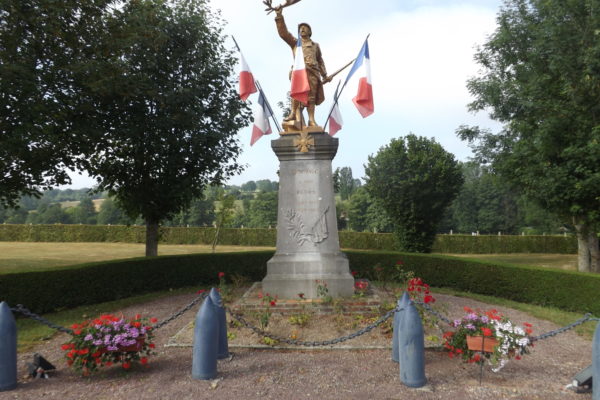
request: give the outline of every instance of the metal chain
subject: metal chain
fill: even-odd
[[[433,309],[430,305],[423,302],[415,302],[416,305],[420,305],[421,306],[427,311],[436,317],[449,325],[453,326],[453,322],[439,312]]]
[[[372,324],[355,332],[348,335],[333,339],[322,341],[303,341],[285,338],[268,333],[263,330],[252,325],[248,322],[240,315],[233,312],[228,308],[226,307],[227,312],[235,319],[243,325],[259,335],[273,340],[291,345],[303,346],[307,347],[328,346],[344,342],[353,339],[371,331],[386,321],[397,311],[401,311],[403,309],[396,308],[389,311]]]
[[[51,322],[39,315],[32,312],[19,303],[15,308],[11,308],[10,307],[11,311],[20,313],[27,317],[28,317],[49,327],[64,333],[72,334],[73,332],[72,330],[55,324]]]
[[[43,324],[51,328],[59,331],[64,333],[73,334],[73,330],[61,326],[53,323],[52,322],[37,314],[32,312],[19,303],[17,306],[13,308],[11,306],[10,310],[14,312],[23,314],[23,315]],[[160,328],[166,325],[174,320],[178,318],[207,296],[207,293],[203,293],[196,298],[185,307],[165,320],[154,325],[151,327],[155,330]]]
[[[570,324],[552,331],[547,332],[538,336],[532,337],[530,338],[531,342],[547,339],[563,333],[573,329],[578,326],[583,324],[589,321],[600,321],[600,318],[592,317],[590,313],[587,313],[580,319]],[[452,321],[451,321],[440,313],[436,311],[428,304],[421,302],[416,302],[415,304],[422,306],[424,309],[443,321],[452,326],[454,326]]]
[[[570,324],[552,331],[545,333],[535,337],[532,337],[531,340],[533,342],[546,339],[568,331],[586,322],[600,319],[596,318],[592,318],[591,314],[587,313],[580,319]]]
[[[209,295],[205,292],[201,294],[197,297],[185,307],[176,313],[175,313],[168,318],[152,326],[153,330],[159,329],[181,316],[188,311],[195,305]]]

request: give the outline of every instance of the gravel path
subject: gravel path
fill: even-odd
[[[431,350],[426,351],[426,371],[428,385],[420,389],[411,389],[403,386],[399,379],[398,365],[391,361],[389,350],[308,350],[302,351],[280,350],[235,349],[232,361],[219,361],[217,381],[198,381],[191,378],[191,347],[164,347],[166,343],[194,317],[196,308],[156,332],[157,355],[151,358],[148,368],[139,368],[126,372],[117,367],[110,368],[90,378],[82,378],[67,368],[60,347],[66,336],[62,334],[34,349],[58,367],[48,379],[27,379],[25,363],[31,361],[33,352],[18,354],[19,382],[17,389],[0,393],[0,399],[130,399],[312,399],[522,399],[575,399],[580,400],[591,399],[591,394],[577,394],[565,388],[575,374],[591,363],[591,343],[571,332],[540,342],[520,361],[512,361],[499,373],[485,372],[480,386],[478,366],[464,364],[442,352]],[[115,311],[130,315],[138,313],[163,319],[190,302],[195,294],[173,296]],[[448,305],[447,315],[452,318],[461,315],[463,306],[486,309],[491,307],[473,300],[449,296],[437,295],[438,301]],[[498,308],[516,322],[530,322],[534,325],[536,335],[558,327],[554,324],[536,319],[516,310]]]

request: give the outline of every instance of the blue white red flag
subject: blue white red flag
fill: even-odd
[[[330,129],[328,134],[333,137],[338,131],[342,129],[343,123],[342,115],[341,115],[338,104],[338,90],[336,89],[334,96],[334,105],[330,113],[330,116],[328,121]]]
[[[262,89],[259,94],[258,103],[254,113],[254,123],[253,127],[251,140],[250,144],[251,146],[264,135],[272,133],[268,118],[273,117],[268,106],[267,106],[265,98]]]
[[[370,115],[374,112],[374,104],[371,78],[370,57],[369,53],[368,40],[365,40],[364,44],[360,51],[358,56],[347,76],[346,82],[350,79],[355,72],[360,71],[360,76],[358,87],[357,95],[353,98],[353,102],[362,116],[364,118]]]
[[[243,55],[240,50],[240,64],[239,87],[239,94],[241,99],[245,101],[249,96],[251,94],[257,92],[257,90],[252,73],[249,68]]]
[[[308,102],[308,97],[310,89],[307,72],[305,66],[302,45],[300,36],[299,35],[296,46],[294,58],[294,62],[291,79],[291,87],[290,96],[294,99],[306,105]]]

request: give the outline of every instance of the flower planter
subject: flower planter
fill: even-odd
[[[499,341],[496,339],[491,337],[475,336],[466,336],[468,349],[474,351],[490,353],[494,352],[494,348],[499,345]]]
[[[128,346],[119,347],[118,350],[109,350],[105,347],[100,348],[99,351],[101,354],[108,353],[134,352],[138,352],[138,351],[142,350],[143,347],[145,342],[145,338],[141,337],[143,338],[138,338],[136,343],[132,345]]]

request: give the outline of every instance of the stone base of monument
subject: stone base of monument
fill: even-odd
[[[340,314],[344,315],[363,314],[375,315],[380,313],[382,304],[385,303],[393,303],[394,299],[388,294],[377,288],[371,288],[365,293],[364,297],[353,297],[330,299],[328,302],[321,298],[313,299],[303,299],[296,295],[296,299],[277,299],[275,305],[271,306],[263,300],[266,293],[263,291],[261,282],[256,282],[246,291],[244,295],[231,306],[232,311],[243,314],[255,313],[266,308],[272,313],[276,313],[284,315],[291,315],[306,312],[322,315]]]

